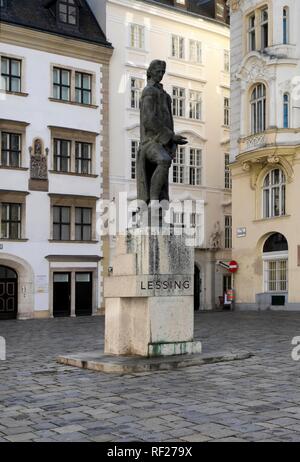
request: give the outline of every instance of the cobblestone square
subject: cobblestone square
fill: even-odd
[[[246,360],[192,367],[175,371],[125,375],[107,374],[63,366],[56,363],[55,359],[58,354],[95,350],[103,347],[104,317],[65,318],[46,320],[20,321],[5,321],[0,323],[0,336],[5,337],[7,345],[7,361],[0,361],[0,441],[163,441],[188,441],[300,441],[300,363],[291,359],[292,338],[300,334],[300,314],[277,312],[216,312],[196,314],[196,337],[202,340],[204,353],[241,349],[251,351],[255,356]]]

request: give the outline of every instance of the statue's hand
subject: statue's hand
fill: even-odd
[[[187,138],[183,136],[179,135],[174,135],[173,140],[174,143],[178,145],[186,145],[188,142]]]

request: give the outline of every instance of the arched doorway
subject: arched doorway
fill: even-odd
[[[0,320],[7,319],[16,319],[18,311],[18,276],[16,272],[12,269],[8,267],[4,266],[0,266]]]
[[[201,276],[199,267],[196,264],[194,267],[194,309],[195,311],[199,311],[200,309],[200,305],[201,285]]]
[[[285,237],[279,233],[273,233],[264,241],[263,250],[264,280],[264,292],[270,294],[271,298],[271,306],[282,306],[286,305],[288,290],[288,243]]]

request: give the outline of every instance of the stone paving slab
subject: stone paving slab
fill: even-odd
[[[291,360],[292,338],[300,335],[300,313],[274,312],[255,312],[249,313],[221,312],[217,313],[200,313],[195,315],[195,337],[202,339],[203,353],[213,355],[217,351],[251,351],[255,355],[246,360],[197,365],[166,371],[109,374],[58,364],[55,359],[63,352],[67,355],[75,351],[86,352],[103,349],[104,321],[103,317],[0,322],[0,336],[5,337],[7,345],[7,360],[0,363],[0,441],[109,441],[113,442],[132,441],[178,442],[195,441],[300,441],[300,411],[299,362]]]
[[[228,352],[222,353],[218,352],[214,353],[204,354],[181,355],[151,358],[143,358],[138,356],[130,357],[119,357],[104,354],[102,351],[93,351],[67,355],[59,355],[56,362],[62,364],[100,372],[111,373],[121,373],[125,374],[132,373],[174,370],[176,369],[225,362],[248,359],[252,357],[252,353],[245,351]]]

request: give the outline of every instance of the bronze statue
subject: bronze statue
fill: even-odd
[[[165,200],[169,201],[169,170],[178,145],[184,145],[188,142],[186,138],[180,135],[174,134],[174,126],[172,110],[172,101],[170,96],[165,92],[161,83],[166,70],[166,63],[163,61],[156,60],[151,62],[147,72],[147,85],[143,91],[141,98],[140,113],[140,126],[141,134],[140,147],[137,159],[137,198],[149,204],[152,201],[160,201]]]

